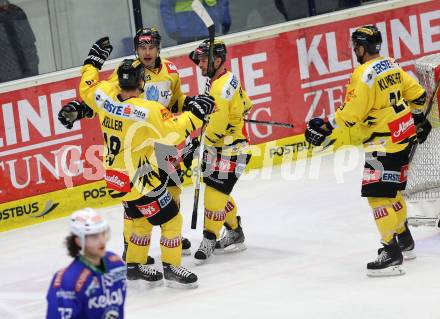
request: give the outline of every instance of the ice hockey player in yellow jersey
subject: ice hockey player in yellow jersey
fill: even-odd
[[[198,250],[195,254],[196,263],[200,264],[206,262],[212,253],[224,253],[245,250],[243,231],[240,218],[237,214],[237,206],[231,194],[234,186],[250,159],[250,151],[244,127],[244,116],[252,107],[251,101],[242,87],[238,78],[225,68],[226,54],[226,46],[221,40],[215,40],[213,50],[214,54],[213,65],[214,74],[209,77],[211,84],[209,94],[215,98],[216,104],[216,112],[212,114],[208,123],[205,136],[206,148],[203,160],[203,180],[206,185],[204,196],[204,224],[203,239]],[[205,40],[189,55],[193,62],[197,64],[202,71],[202,75],[207,76],[208,66],[209,41]],[[224,225],[224,234],[220,239],[220,231]]]
[[[157,102],[144,100],[138,97],[144,86],[143,66],[133,67],[133,60],[125,60],[118,70],[119,87],[108,81],[99,81],[99,71],[112,50],[108,37],[98,40],[93,46],[81,70],[80,94],[85,103],[98,115],[104,139],[104,167],[106,172],[105,179],[113,197],[121,199],[128,215],[133,219],[132,231],[126,257],[128,280],[143,280],[152,285],[159,284],[164,276],[169,286],[197,287],[197,276],[181,266],[181,240],[182,218],[177,204],[160,178],[155,151],[155,143],[158,142],[169,145],[176,145],[184,141],[189,133],[202,126],[204,118],[213,112],[214,102],[210,96],[197,97],[190,102],[190,112],[184,112],[178,117],[169,116],[170,111]],[[152,229],[156,225],[161,227],[160,245],[162,254],[163,274],[146,264]],[[90,110],[81,103],[75,106],[67,105],[59,112],[59,119],[64,125],[72,127],[74,121],[89,115]]]
[[[144,70],[144,87],[142,92],[139,97],[150,101],[155,101],[161,104],[167,108],[173,113],[180,113],[187,109],[188,104],[192,98],[185,96],[181,90],[181,81],[179,76],[177,67],[170,61],[160,57],[161,36],[157,29],[153,27],[143,27],[136,32],[133,42],[137,58],[134,62],[134,67],[143,66]],[[175,201],[180,207],[181,182],[180,177],[182,173],[180,166],[181,160],[177,151],[173,146],[172,148],[156,143],[157,150],[158,162],[161,178],[167,186]],[[127,246],[127,242],[131,234],[131,219],[124,213],[124,250],[123,259],[125,259],[125,251]],[[189,255],[191,243],[187,238],[182,238],[183,250],[183,255]],[[108,80],[118,86],[118,67],[117,67]],[[154,260],[149,256],[149,262]],[[185,149],[189,149],[188,145]]]
[[[356,29],[351,36],[352,47],[360,65],[353,72],[343,104],[328,121],[318,118],[310,119],[305,134],[307,141],[314,145],[321,145],[326,141],[338,141],[341,131],[351,127],[357,126],[359,134],[363,141],[366,154],[362,183],[362,196],[367,198],[380,234],[383,247],[379,249],[377,260],[367,264],[367,275],[372,276],[384,276],[405,274],[402,267],[403,259],[415,259],[414,242],[406,221],[407,211],[406,203],[400,191],[405,190],[410,151],[413,143],[423,143],[432,128],[422,112],[425,105],[426,95],[425,90],[391,58],[380,56],[379,52],[382,41],[381,32],[374,26],[368,25]]]

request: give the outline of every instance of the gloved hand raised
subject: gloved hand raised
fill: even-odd
[[[198,118],[203,121],[207,121],[207,116],[214,112],[215,102],[213,97],[208,95],[197,95],[199,96],[195,96],[193,100],[188,103],[189,107],[189,110]]]
[[[111,45],[108,37],[103,37],[95,42],[90,50],[88,55],[86,59],[82,65],[91,64],[100,70],[102,66],[109,56],[113,49],[113,46]]]

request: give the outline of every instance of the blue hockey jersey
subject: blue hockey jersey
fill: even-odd
[[[58,271],[54,276],[51,282],[47,296],[48,306],[47,315],[47,319],[102,319],[120,319],[124,317],[124,305],[126,293],[126,267],[120,257],[108,251],[103,259],[104,271],[101,270],[88,263],[82,257],[78,257],[67,267]]]

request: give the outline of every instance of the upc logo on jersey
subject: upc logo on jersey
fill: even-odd
[[[122,171],[110,170],[106,170],[105,180],[109,189],[112,189],[121,192],[128,192],[131,190],[129,177],[127,173]]]
[[[411,113],[409,113],[389,123],[388,124],[389,130],[390,128],[391,138],[393,143],[397,143],[406,139],[409,138],[416,133],[416,129],[414,125],[414,121],[412,116]]]
[[[147,218],[151,217],[157,214],[160,210],[159,204],[156,201],[153,202],[145,205],[138,205],[136,206],[141,213]]]

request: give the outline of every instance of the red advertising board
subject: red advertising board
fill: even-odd
[[[424,4],[399,8],[368,15],[286,32],[266,38],[228,47],[228,66],[239,78],[254,103],[254,107],[249,117],[253,119],[286,122],[296,125],[293,129],[248,125],[251,142],[255,144],[303,133],[306,120],[316,116],[328,116],[342,103],[346,85],[357,62],[349,46],[350,33],[358,26],[365,24],[375,24],[382,32],[384,41],[382,51],[384,55],[394,56],[407,71],[414,72],[413,60],[425,55],[440,52],[440,1],[432,1]],[[79,96],[77,88],[79,77],[67,80],[41,85],[6,93],[0,95],[0,203],[24,198],[94,181],[102,178],[102,169],[100,165],[101,137],[97,120],[80,121],[72,130],[65,130],[57,119],[57,113],[64,103]],[[203,91],[204,81],[197,68],[186,55],[170,59],[178,66],[182,81],[182,90],[190,96]]]

